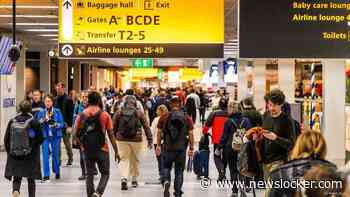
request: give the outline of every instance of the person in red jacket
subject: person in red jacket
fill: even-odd
[[[211,113],[208,118],[205,124],[203,130],[203,134],[207,136],[211,127],[212,144],[214,145],[214,161],[219,174],[219,178],[217,179],[221,180],[225,179],[225,174],[226,174],[225,170],[227,166],[227,161],[223,160],[222,154],[218,154],[216,153],[219,149],[220,140],[224,130],[224,125],[228,117],[228,114],[227,109],[228,103],[227,99],[223,98],[221,98],[219,102],[219,107],[220,109]]]

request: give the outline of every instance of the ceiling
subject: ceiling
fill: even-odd
[[[57,46],[58,24],[58,0],[16,0],[17,10],[17,28],[19,37],[26,41],[26,45],[30,50],[34,49],[35,50],[39,48],[54,48]],[[225,55],[227,56],[237,54],[238,48],[237,34],[238,8],[238,0],[225,0]],[[10,33],[12,29],[12,0],[0,0],[0,32]]]

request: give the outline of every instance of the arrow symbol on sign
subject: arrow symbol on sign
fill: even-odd
[[[73,51],[72,50],[70,47],[66,46],[67,47],[63,48],[63,51],[67,53],[68,54]]]
[[[68,45],[65,45],[62,47],[62,51],[61,51],[64,56],[69,56],[73,54],[73,47],[71,45],[67,44]]]
[[[66,9],[70,9],[68,8],[73,6],[72,5],[70,1],[68,0],[64,2],[66,3],[63,4],[64,7],[66,7]]]

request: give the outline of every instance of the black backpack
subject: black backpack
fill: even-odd
[[[192,112],[196,112],[196,104],[194,98],[190,97],[186,100],[185,108],[187,113],[191,114]]]
[[[100,118],[101,112],[99,112],[94,115],[89,117],[85,117],[85,116],[82,112],[82,120],[83,118],[81,125],[79,139],[84,148],[86,156],[90,159],[94,159],[98,157],[98,153],[99,153],[106,142],[105,132],[101,124]]]
[[[141,127],[141,123],[140,118],[139,118],[137,109],[132,107],[124,107],[121,112],[121,114],[118,126],[118,132],[120,132],[121,136],[122,136],[127,139],[131,139],[135,137],[136,136],[138,131],[140,131]]]
[[[18,157],[24,157],[30,155],[32,151],[32,146],[31,148],[29,133],[28,129],[30,128],[30,124],[33,119],[33,117],[32,117],[23,122],[17,121],[14,117],[10,126],[10,146],[9,153],[11,156]]]
[[[164,130],[164,138],[165,136],[164,142],[167,150],[172,151],[184,150],[187,149],[188,139],[188,130],[186,122],[186,117],[184,113],[182,112],[171,112],[169,115],[168,119],[166,122]]]

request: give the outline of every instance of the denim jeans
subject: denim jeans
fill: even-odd
[[[201,171],[200,176],[203,176],[208,178],[209,176],[209,154],[210,152],[206,150],[201,150],[199,153],[200,161]]]
[[[167,182],[165,181],[171,182],[171,170],[174,163],[175,165],[174,164],[175,171],[174,188],[175,192],[173,196],[178,197],[182,196],[183,192],[182,193],[183,179],[183,173],[185,168],[186,160],[186,150],[182,150],[184,151],[164,152],[163,156],[164,158],[164,181]]]
[[[87,180],[86,178],[87,196],[91,197],[94,192],[97,192],[102,195],[104,192],[108,182],[110,174],[110,164],[109,153],[102,151],[101,150],[96,159],[90,159],[86,158]],[[96,168],[95,167],[96,163],[98,167],[101,174],[101,177],[97,188],[95,191],[94,180],[94,176]]]

